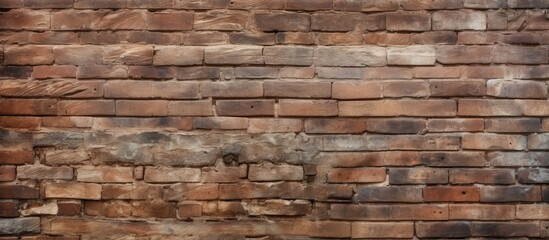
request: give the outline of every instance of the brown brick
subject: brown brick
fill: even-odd
[[[438,45],[443,44],[456,44],[457,42],[457,35],[455,32],[449,31],[434,31],[430,32],[426,32],[418,33],[412,35],[412,40],[414,44],[434,44]]]
[[[86,116],[95,115],[115,115],[115,102],[111,100],[65,100],[59,102],[59,113],[62,115],[82,115]]]
[[[130,203],[122,201],[84,201],[84,210],[87,215],[96,216],[102,216],[112,218],[129,217],[132,213],[132,206]]]
[[[17,167],[18,177],[20,179],[55,179],[72,180],[73,176],[73,168],[65,166],[55,167],[51,167],[43,165],[25,165]]]
[[[514,170],[502,169],[450,169],[450,174],[449,179],[450,183],[455,184],[511,184],[515,184],[515,174]]]
[[[326,33],[320,32],[322,33],[316,33],[315,35],[318,40],[319,45],[361,45],[363,41],[363,36],[360,34],[352,32],[353,33]]]
[[[423,197],[426,202],[445,202],[449,201],[458,202],[479,202],[480,198],[479,188],[475,187],[451,187],[425,187],[423,190]]]
[[[427,31],[431,30],[431,16],[429,13],[417,12],[408,12],[404,13],[395,13],[387,14],[387,30],[394,31]]]
[[[233,31],[237,31],[242,30],[246,27],[247,13],[239,11],[214,10],[209,12],[197,13],[195,14],[194,25],[194,29],[199,30],[210,30]]]
[[[156,12],[152,13],[148,13],[148,30],[189,30],[193,29],[193,14],[189,12]]]
[[[340,116],[435,116],[439,117],[444,116],[455,116],[457,108],[455,101],[451,100],[378,100],[374,101],[349,101],[339,102],[339,112]]]
[[[217,100],[216,103],[216,111],[218,115],[223,116],[274,116],[274,108],[275,100]]]
[[[274,0],[270,1],[258,0],[232,0],[234,1],[229,1],[228,5],[229,9],[283,9],[284,5],[284,0]]]
[[[480,45],[491,44],[496,44],[502,42],[503,38],[502,34],[490,32],[461,32],[459,33],[458,34],[458,38],[457,42],[460,44],[476,44]]]
[[[420,165],[420,156],[419,152],[405,151],[387,151],[383,152],[321,152],[313,158],[314,164],[329,165],[333,167],[355,167],[378,166],[413,166]]]
[[[201,173],[200,169],[192,168],[179,168],[157,167],[146,167],[145,169],[144,182],[159,183],[182,182],[196,182],[200,181],[201,177]]]
[[[287,100],[279,100],[279,104],[278,115],[281,116],[336,116],[338,113],[338,109],[337,102],[332,100]]]
[[[34,161],[34,154],[32,151],[28,150],[13,150],[3,149],[1,150],[0,151],[0,164],[21,165],[29,163],[32,164]]]
[[[389,45],[412,45],[413,43],[411,34],[401,33],[387,33],[383,32],[379,33],[375,32],[369,32],[371,33],[366,33],[362,36],[364,36],[364,43],[367,44],[374,44],[382,46]]]
[[[530,219],[535,220],[533,219],[545,220],[546,218],[549,214],[549,205],[545,204],[522,204],[516,206],[516,215],[517,219]]]
[[[420,222],[416,223],[415,227],[416,231],[416,235],[421,238],[464,238],[472,236],[471,233],[471,224],[468,222],[462,222],[454,221],[452,222]]]
[[[89,81],[83,82],[67,80],[54,80],[32,81],[26,81],[14,80],[16,81],[5,80],[0,83],[0,95],[4,96],[19,97],[51,97],[74,98],[95,98],[103,96],[103,89],[102,87],[103,81]]]
[[[463,76],[470,78],[480,78],[484,79],[493,78],[503,78],[505,74],[505,69],[501,67],[481,67],[483,66],[476,67],[472,66],[468,66],[468,67],[463,68],[463,73],[462,71]]]
[[[313,185],[294,182],[281,182],[277,183],[249,183],[245,184],[241,183],[235,184],[221,184],[219,187],[219,199],[243,199],[266,198],[301,199],[317,200],[338,199],[350,199],[352,195],[352,190],[349,186],[339,185]]]
[[[386,178],[386,168],[356,168],[352,169],[348,168],[335,168],[328,171],[327,176],[327,182],[332,183],[363,183],[384,182]]]
[[[116,100],[116,115],[119,116],[168,116],[168,102],[161,100]]]
[[[540,230],[538,222],[472,222],[472,234],[475,236],[496,237],[497,236],[506,236],[508,237],[517,236],[536,237],[540,235]]]
[[[286,44],[295,44],[310,45],[315,44],[315,38],[313,34],[312,33],[296,32],[279,32],[275,34],[275,39],[277,43]]]
[[[489,134],[491,133],[479,134],[469,134],[463,135],[462,140],[462,148],[465,149],[493,150],[522,150],[526,148],[526,142],[527,140],[525,136],[515,135]]]
[[[304,124],[305,128],[305,132],[310,133],[319,133],[323,134],[330,133],[363,133],[366,129],[366,122],[360,119],[342,118],[337,119],[319,118],[313,119],[306,119]]]
[[[359,99],[382,98],[382,84],[379,82],[375,82],[367,81],[369,82],[359,81],[340,81],[332,83],[332,98],[337,99]]]
[[[194,129],[222,129],[227,130],[248,129],[248,119],[239,117],[203,117],[201,118],[195,118],[193,122]]]
[[[541,200],[541,190],[539,186],[509,186],[503,187],[489,186],[485,186],[480,188],[480,202],[485,202],[536,202]]]
[[[413,187],[402,187],[398,186],[386,187],[377,187],[374,186],[370,187],[359,187],[357,191],[357,198],[359,202],[422,202],[422,197],[421,188]]]
[[[137,202],[133,201],[132,204],[132,216],[144,218],[148,218],[152,217],[157,218],[175,218],[177,212],[176,203],[170,202],[162,202],[158,201],[148,202]]]
[[[278,68],[270,67],[238,67],[234,69],[234,72],[235,78],[250,79],[262,79],[277,78],[278,76]]]
[[[419,133],[425,130],[425,120],[420,119],[404,118],[397,118],[385,119],[381,118],[379,119],[369,119],[365,122],[367,122],[367,128],[366,128],[368,132],[383,133],[389,133],[393,134],[400,133]]]
[[[430,83],[430,95],[438,97],[448,97],[471,96],[484,96],[486,93],[486,82],[483,80],[431,80]]]
[[[114,9],[118,9],[127,7],[127,2],[123,1],[108,1],[102,0],[104,1],[98,0],[99,1],[87,0],[75,0],[74,4],[74,8],[79,9],[99,9],[103,8]],[[69,7],[70,9],[70,4]]]
[[[153,52],[153,47],[150,45],[119,45],[117,46],[108,46],[104,48],[102,59],[102,64],[117,64],[140,65],[148,65],[152,63],[154,53]]]
[[[0,166],[0,182],[7,182],[14,181],[16,178],[16,170],[15,166]]]
[[[262,55],[263,48],[261,46],[241,45],[221,45],[219,46],[210,46],[205,48],[205,63],[212,64],[228,64],[232,65],[245,64],[264,64],[264,59]]]
[[[103,31],[95,31],[89,32],[85,31],[87,32],[81,32],[80,35],[80,42],[83,44],[92,44],[96,45],[113,44],[117,44],[126,43],[126,39],[128,38],[128,33],[130,32],[120,31],[115,32]]]
[[[51,17],[51,21],[52,29],[59,30],[129,30],[144,29],[146,25],[144,13],[139,11],[130,11],[126,10],[112,11],[80,11],[62,10],[64,11],[54,12]]]
[[[0,114],[5,115],[57,115],[58,107],[57,100],[51,99],[2,99],[0,102]]]
[[[458,101],[458,114],[461,116],[522,116],[524,111],[520,103],[515,100],[498,100],[468,99],[462,99]]]
[[[105,48],[98,46],[91,46],[76,45],[72,46],[55,46],[53,49],[54,58],[56,64],[75,65],[95,65],[102,64],[102,55]]]
[[[354,30],[359,22],[359,15],[348,13],[344,14],[334,13],[316,13],[312,15],[311,24],[311,30],[321,31],[336,32],[345,32]]]
[[[41,196],[40,195],[39,189],[34,188],[22,185],[1,185],[0,188],[0,199],[37,199]]]
[[[439,46],[437,50],[437,61],[443,64],[460,64],[483,63],[491,63],[493,58],[493,54],[494,48],[490,46]]]
[[[319,47],[315,49],[314,60],[316,66],[353,66],[357,67],[362,66],[383,66],[386,62],[386,54],[385,49],[375,46],[337,46],[335,47]]]
[[[274,45],[275,43],[275,34],[273,33],[242,33],[236,32],[238,33],[231,33],[229,37],[229,42],[235,44],[241,44],[262,45]]]
[[[304,215],[311,212],[311,205],[308,201],[298,200],[293,201],[281,200],[267,200],[264,202],[251,202],[245,205],[249,214],[253,216],[265,215],[278,216],[276,215],[295,216]]]
[[[102,189],[101,185],[97,184],[89,183],[73,183],[49,183],[45,185],[45,198],[57,198],[78,199],[82,199],[97,200],[101,199],[101,193]]]
[[[96,167],[92,166],[84,166],[76,169],[77,181],[83,182],[106,183],[122,183],[133,182],[133,169],[129,167],[116,167],[100,166]]]
[[[391,220],[447,220],[449,215],[448,204],[407,204],[405,205],[390,205],[390,214]]]
[[[432,20],[432,29],[435,30],[486,30],[486,16],[483,12],[475,11],[462,10],[460,11],[438,11],[433,13]]]
[[[50,11],[44,10],[39,10],[27,11],[24,9],[16,9],[9,11],[0,13],[0,29],[21,30],[40,30],[42,31],[50,29]]]
[[[499,220],[497,221],[506,220],[513,220],[515,217],[515,206],[511,205],[498,205],[476,204],[449,204],[450,215],[450,219],[455,220]]]
[[[249,170],[248,177],[250,181],[302,181],[304,176],[302,166],[285,165],[274,165],[270,164],[258,165],[254,164],[249,166]]]
[[[383,96],[386,97],[425,97],[429,95],[429,83],[425,81],[416,81],[405,80],[401,81],[391,81],[383,82]]]
[[[549,153],[541,152],[490,152],[486,155],[488,161],[494,166],[501,166],[505,167],[505,166],[509,167],[513,166],[516,167],[539,166],[549,166]]]
[[[75,67],[76,76],[71,77],[76,77],[80,79],[98,79],[96,78],[105,79],[123,79],[128,78],[128,66],[112,65],[110,66],[79,66],[77,73]],[[35,69],[36,72],[36,66]]]
[[[33,77],[36,79],[61,78],[75,78],[76,76],[76,72],[77,68],[75,66],[61,65],[57,65],[55,66],[34,66],[33,69]]]
[[[540,119],[536,118],[522,118],[518,119],[512,118],[491,118],[485,120],[485,127],[486,131],[490,132],[503,133],[510,133],[533,132],[537,132],[541,131],[541,123]]]
[[[462,118],[458,119],[431,119],[427,120],[427,128],[429,132],[478,132],[484,130],[484,123],[483,119],[467,118]]]
[[[396,67],[382,67],[378,68],[365,68],[364,71],[364,78],[367,79],[393,79],[391,80],[398,79],[412,79],[412,72],[410,68]]]
[[[362,79],[364,74],[363,70],[361,68],[357,68],[329,67],[316,67],[316,69],[317,77],[323,79]]]
[[[176,69],[177,79],[182,80],[203,79],[219,79],[220,75],[220,73],[219,68],[213,67],[190,67],[186,68],[180,68]]]
[[[213,116],[212,104],[211,100],[197,100],[195,101],[170,101],[168,107],[168,115],[173,116]]]
[[[264,96],[267,97],[305,98],[329,98],[331,95],[331,88],[332,84],[330,82],[294,81],[265,81],[263,85],[264,85]]]
[[[549,171],[547,169],[539,168],[526,168],[522,169],[518,169],[518,178],[519,182],[524,183],[548,183],[549,181],[549,177],[546,177],[549,175]]]
[[[18,204],[17,202],[13,201],[8,201],[4,202],[0,202],[0,216],[3,217],[19,217]]]
[[[202,169],[202,174],[203,182],[214,183],[227,183],[238,182],[241,177],[241,172],[244,167],[247,172],[247,166],[236,167],[236,166],[218,165],[214,167],[206,167]]]
[[[165,46],[163,47],[155,47],[155,51],[153,61],[153,65],[201,65],[203,61],[204,57],[204,48],[200,47],[189,47]]]
[[[451,9],[458,9],[463,7],[463,1],[443,0],[432,0],[427,2],[420,0],[405,0],[402,4],[403,9],[408,10],[428,10]]]
[[[225,8],[227,4],[227,0],[205,0],[207,1],[201,0],[178,0],[174,1],[174,7],[176,8],[189,9],[206,9],[204,10],[210,9]]]
[[[293,0],[286,0],[285,9],[292,10],[304,10],[308,11],[321,10],[328,10],[332,8],[332,0],[317,0],[313,1]]]
[[[522,80],[515,81],[499,80],[488,80],[486,86],[487,84],[487,95],[502,98],[534,98],[547,99],[548,93],[547,86],[548,85],[542,82]]]
[[[170,79],[174,78],[174,71],[173,69],[169,67],[143,66],[131,66],[129,72],[130,77],[134,79]]]
[[[254,118],[249,120],[248,133],[268,133],[289,132],[301,132],[303,128],[303,121],[299,119],[281,118]]]
[[[448,183],[448,170],[442,169],[418,168],[408,169],[394,168],[390,168],[389,171],[389,183],[393,185],[406,184],[444,184]]]
[[[205,82],[200,85],[202,97],[212,97],[233,98],[237,97],[241,98],[262,97],[263,95],[263,83],[258,81],[232,81],[228,82]]]
[[[307,14],[295,13],[291,13],[258,13],[254,14],[253,18],[256,25],[260,30],[268,32],[275,31],[292,31],[305,32],[309,30],[310,24],[310,16]]]
[[[198,82],[165,82],[143,81],[131,81],[126,80],[122,81],[109,81],[104,85],[105,91],[105,98],[151,98],[182,99],[194,99],[198,98],[199,86]]]
[[[541,134],[533,134],[528,137],[528,149],[532,149],[545,150],[549,149],[549,134],[543,133]]]
[[[496,46],[494,50],[494,62],[497,63],[525,64],[540,64],[549,62],[547,57],[548,51],[546,48],[540,47],[533,47],[511,46]]]
[[[542,79],[549,78],[549,66],[543,65],[539,65],[537,66],[516,66],[512,68],[511,67],[512,74],[514,78],[523,79]]]
[[[187,200],[214,200],[219,198],[219,184],[215,184],[211,183],[207,184],[201,183],[181,183],[179,184],[172,185],[164,190],[163,199],[170,201]]]
[[[286,65],[305,66],[310,66],[313,62],[313,48],[300,46],[268,46],[263,49],[265,64],[270,65]]]
[[[161,186],[141,184],[128,185],[116,184],[103,184],[102,199],[133,199],[140,200],[158,198],[162,197],[162,188]]]
[[[227,33],[213,32],[192,32],[181,36],[183,40],[183,44],[185,45],[189,45],[204,46],[214,45],[227,44],[229,41],[229,36]]]
[[[390,65],[434,65],[436,58],[436,53],[434,48],[430,46],[416,46],[398,47],[389,47],[387,50],[387,64]]]
[[[438,67],[417,67],[413,68],[413,74],[415,78],[459,78],[461,75],[461,68],[457,67],[440,67],[436,66]]]
[[[38,129],[41,125],[41,118],[39,117],[29,117],[7,116],[0,116],[0,127],[7,128],[23,128],[34,129],[32,130]]]
[[[388,205],[374,205],[366,204],[362,205],[352,204],[331,204],[330,207],[329,217],[332,219],[353,220],[389,220],[391,216],[390,209]]]
[[[202,204],[198,202],[179,202],[177,206],[177,217],[181,219],[183,219],[202,216]]]
[[[183,42],[180,34],[169,33],[159,32],[137,31],[133,31],[128,33],[127,40],[130,43],[137,43],[152,44],[175,45],[179,45]]]
[[[372,223],[356,222],[352,224],[352,237],[355,238],[411,238],[414,234],[414,226],[412,222],[386,223]]]
[[[61,216],[71,216],[80,215],[81,205],[80,201],[68,200],[64,200],[66,201],[57,201],[58,209],[58,215]]]

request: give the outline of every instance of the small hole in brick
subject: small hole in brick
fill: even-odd
[[[254,106],[253,105],[249,107],[251,107],[253,110]]]
[[[461,194],[464,195],[466,194],[466,191],[462,191]]]

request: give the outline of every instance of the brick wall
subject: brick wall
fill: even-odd
[[[549,238],[549,105],[548,94],[549,66],[549,0],[0,0],[0,240],[105,239],[146,240],[173,239],[260,239],[441,238]]]

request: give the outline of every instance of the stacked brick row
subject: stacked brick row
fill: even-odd
[[[540,239],[549,238],[549,0],[2,0],[0,4],[0,240],[183,239],[378,239],[519,238]]]

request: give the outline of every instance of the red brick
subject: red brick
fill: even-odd
[[[14,150],[2,149],[4,150],[0,150],[0,164],[21,165],[34,162],[34,154],[32,151],[20,150]]]
[[[18,209],[19,207],[17,202],[13,201],[7,201],[3,202],[0,202],[0,216],[3,217],[19,217],[19,213]]]
[[[14,181],[16,178],[16,170],[15,166],[0,166],[0,182],[7,182]]]
[[[481,236],[490,237],[503,236],[510,237],[517,236],[536,237],[540,235],[540,230],[538,222],[472,222],[472,234],[475,236]]]
[[[201,183],[181,183],[179,184],[171,185],[170,187],[165,189],[163,195],[163,199],[170,201],[189,200],[214,200],[219,198],[219,184],[215,184],[211,183],[207,184]]]
[[[132,216],[143,218],[175,218],[177,211],[176,203],[170,202],[162,202],[158,201],[146,202],[137,202],[133,201],[132,204]]]
[[[249,123],[248,132],[251,133],[265,133],[288,132],[298,132],[302,131],[303,127],[303,121],[299,119],[283,119],[285,118],[259,119],[255,118],[253,119],[249,119]]]
[[[161,186],[136,183],[137,184],[132,185],[122,184],[103,184],[102,199],[128,199],[143,200],[147,199],[160,198],[162,195],[162,188]]]
[[[448,170],[442,169],[418,168],[409,169],[391,168],[389,171],[389,183],[393,185],[406,184],[444,184],[448,183]]]
[[[183,219],[202,216],[202,204],[198,202],[181,202],[177,204],[178,209],[177,212],[177,216],[178,218]]]
[[[515,217],[515,206],[511,205],[498,205],[476,204],[450,204],[449,207],[450,215],[450,219],[455,220],[495,220],[499,221],[504,220],[513,220]]]
[[[447,80],[431,80],[430,83],[430,96],[443,97],[476,96],[484,96],[486,93],[486,82],[483,80]]]
[[[190,30],[193,28],[193,14],[189,12],[157,12],[153,13],[148,13],[148,30]]]
[[[173,3],[175,8],[190,9],[210,9],[225,8],[227,4],[227,1],[223,0],[210,0],[202,1],[204,0],[199,1],[195,0],[177,0]]]
[[[431,15],[427,13],[419,12],[408,12],[404,13],[395,13],[387,14],[387,30],[394,31],[427,31],[431,30]]]
[[[450,169],[449,181],[453,184],[477,184],[515,184],[515,174],[514,170],[500,169]]]
[[[80,201],[59,201],[57,202],[58,208],[58,215],[61,216],[71,216],[80,215],[81,205]]]
[[[84,183],[68,182],[66,183],[49,183],[45,185],[45,198],[57,198],[78,199],[82,199],[97,200],[101,199],[101,193],[102,189],[101,185],[97,184],[89,183]]]
[[[90,117],[43,117],[42,120],[42,125],[45,127],[70,128],[87,128],[92,127],[92,118]]]
[[[505,68],[501,67],[491,67],[477,66],[479,67],[472,66],[468,66],[463,68],[463,70],[462,75],[469,78],[479,78],[483,79],[494,78],[503,78],[505,74]]]
[[[97,98],[103,96],[103,81],[87,81],[83,82],[68,80],[54,80],[32,81],[18,81],[20,80],[13,81],[8,80],[0,82],[0,95],[14,97],[52,97],[75,98]]]
[[[59,113],[62,115],[79,115],[83,116],[98,115],[115,115],[115,102],[111,100],[65,100],[59,102]]]
[[[348,168],[336,168],[328,171],[327,176],[327,182],[332,183],[363,183],[384,182],[386,178],[386,168],[356,168],[352,169]]]
[[[133,182],[133,169],[129,167],[118,167],[100,166],[96,167],[92,166],[84,166],[76,169],[77,181],[83,182],[106,183],[128,183]]]
[[[305,119],[305,132],[310,133],[363,133],[366,129],[366,121],[359,119],[350,119],[352,118],[344,119],[345,118],[335,119],[320,118],[316,119]]]
[[[518,119],[514,118],[491,118],[485,120],[485,127],[486,131],[490,132],[503,133],[510,133],[533,132],[537,132],[541,131],[542,126],[541,124],[541,120],[537,118],[522,118]]]
[[[359,202],[416,202],[422,202],[422,197],[421,188],[413,187],[407,187],[393,186],[389,187],[373,186],[371,187],[362,187],[358,188],[357,193],[358,194],[357,198]]]
[[[170,101],[168,107],[168,114],[171,116],[213,116],[212,104],[211,100],[197,100],[195,101]]]
[[[479,202],[480,198],[479,188],[475,187],[453,187],[447,186],[449,187],[425,187],[423,190],[423,197],[426,202],[446,202],[450,201],[457,202]]]
[[[53,64],[53,52],[52,47],[46,46],[21,46],[23,47],[15,46],[4,46],[4,64],[9,65],[48,65]]]
[[[378,100],[374,101],[345,101],[339,102],[339,115],[342,116],[438,116],[436,117],[445,116],[455,116],[457,108],[455,101],[451,100]]]
[[[168,116],[168,101],[160,100],[116,100],[116,115],[119,116]]]
[[[290,10],[304,10],[308,11],[319,10],[328,10],[332,8],[332,0],[311,0],[307,1],[299,0],[286,0],[285,9]]]
[[[71,180],[73,177],[73,168],[66,166],[55,167],[51,167],[44,165],[24,165],[17,168],[18,175],[18,179],[52,179]]]
[[[458,119],[429,119],[427,122],[427,128],[429,132],[478,132],[484,130],[484,123],[483,119],[467,118],[462,118]]]
[[[363,37],[361,34],[355,33],[316,33],[315,35],[318,40],[319,45],[361,45],[363,41]]]
[[[421,238],[464,238],[472,236],[471,233],[471,223],[467,222],[461,222],[453,221],[451,222],[420,222],[416,223],[415,227],[416,231],[416,235]]]
[[[118,9],[127,7],[127,2],[125,1],[116,1],[96,0],[75,0],[74,4],[74,8],[77,9],[99,9],[103,8],[114,9]]]
[[[0,114],[5,115],[57,115],[58,107],[57,100],[51,99],[0,99]]]
[[[433,0],[429,1],[415,0],[405,0],[402,4],[403,9],[408,10],[428,10],[451,9],[458,9],[463,7],[463,2],[461,1],[447,0]]]
[[[305,98],[328,98],[331,96],[331,92],[332,86],[331,82],[293,81],[265,81],[263,85],[264,85],[264,96],[267,97]]]
[[[420,165],[420,156],[419,152],[405,151],[388,151],[384,152],[321,152],[313,158],[315,164],[325,165],[329,165],[333,167],[355,167],[378,166],[413,166]]]
[[[28,11],[24,9],[17,9],[9,11],[0,13],[0,29],[21,30],[40,30],[42,31],[50,29],[50,11],[44,10],[38,10]]]
[[[131,66],[129,72],[130,77],[134,79],[170,79],[174,78],[175,74],[173,69],[169,67],[162,67],[142,66]]]
[[[246,12],[236,11],[230,11],[215,10],[207,12],[197,13],[195,14],[194,25],[194,29],[199,30],[209,30],[232,31],[236,31],[243,30],[246,25],[246,21],[248,16]]]
[[[367,44],[374,44],[382,46],[389,45],[412,45],[413,43],[411,34],[401,33],[387,33],[383,32],[379,33],[375,32],[371,32],[369,33],[365,33],[364,36],[364,43]]]
[[[216,111],[218,115],[223,116],[274,116],[275,112],[274,106],[276,101],[272,100],[217,100],[216,103]]]
[[[279,104],[278,115],[281,116],[334,116],[338,115],[338,109],[337,102],[332,100],[279,100]]]
[[[449,215],[448,204],[407,204],[405,205],[390,205],[390,214],[391,220],[447,220]]]
[[[249,170],[248,177],[250,181],[258,182],[267,181],[302,181],[304,176],[302,166],[285,165],[276,165],[268,164],[260,165],[254,164],[249,166]]]
[[[63,65],[58,65],[54,66],[34,66],[33,69],[33,77],[36,79],[60,78],[75,78],[77,69],[75,66]]]
[[[423,97],[429,96],[429,83],[425,81],[416,81],[405,80],[401,81],[391,81],[383,82],[383,97]]]
[[[127,217],[131,216],[132,212],[132,204],[122,201],[84,201],[84,210],[87,215],[96,216],[102,216],[112,218],[116,218]]]
[[[234,1],[229,1],[228,6],[229,9],[282,9],[284,6],[284,0],[274,0],[270,1],[254,0],[232,0]]]
[[[517,81],[497,80],[488,80],[486,85],[487,87],[487,91],[486,95],[501,98],[532,98],[547,99],[548,93],[547,84],[542,82],[522,80]]]
[[[228,82],[205,82],[201,84],[200,88],[202,97],[210,97],[233,98],[240,98],[263,97],[263,82],[257,81],[230,81]]]
[[[510,186],[506,187],[486,186],[481,188],[480,193],[480,202],[485,202],[536,202],[541,200],[541,190],[539,186]]]
[[[34,130],[38,129],[41,125],[41,118],[39,117],[28,117],[8,116],[0,116],[0,127],[5,128],[25,128]]]
[[[534,220],[536,219],[541,220],[545,220],[548,215],[549,215],[549,205],[545,204],[522,204],[516,206],[516,215],[517,219],[530,219]]]
[[[149,65],[152,63],[154,54],[153,50],[153,46],[149,45],[118,45],[114,46],[106,46],[103,53],[102,58],[102,64],[116,64],[139,65]]]
[[[437,50],[437,61],[443,64],[460,64],[483,63],[491,63],[493,60],[493,54],[494,48],[490,46],[440,46]]]
[[[23,185],[0,185],[0,199],[37,199],[40,197],[40,193],[39,189],[38,189]]]
[[[412,238],[414,235],[414,224],[411,222],[385,223],[376,223],[356,222],[352,222],[352,237],[355,238]]]
[[[522,150],[526,149],[527,140],[525,136],[515,135],[511,135],[493,134],[487,133],[483,134],[479,133],[480,134],[467,134],[462,136],[462,148],[465,149],[493,150]]]
[[[339,99],[368,99],[372,98],[373,99],[382,97],[382,85],[380,82],[376,82],[350,81],[346,82],[344,81],[332,82],[332,98]]]
[[[145,13],[138,11],[130,11],[126,10],[112,11],[90,11],[88,10],[82,11],[62,10],[64,11],[54,12],[51,17],[51,21],[52,29],[59,30],[128,30],[145,29],[146,24],[145,19]]]
[[[193,122],[194,129],[222,129],[227,130],[248,129],[248,119],[239,117],[202,117],[200,118],[195,118]]]
[[[253,17],[254,21],[256,25],[260,30],[268,32],[275,31],[294,31],[305,32],[309,30],[310,24],[310,19],[309,15],[305,14],[295,13],[256,13]]]

